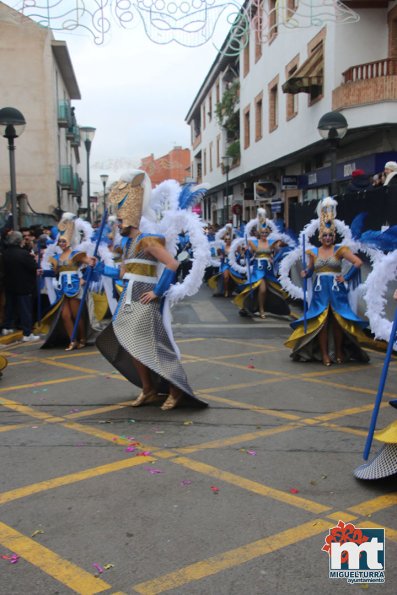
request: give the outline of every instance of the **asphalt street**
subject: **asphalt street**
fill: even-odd
[[[80,351],[40,350],[40,344],[13,343],[1,349],[10,362],[0,382],[0,595],[135,594],[208,595],[329,594],[366,591],[392,595],[397,591],[397,494],[396,481],[358,482],[351,473],[362,461],[362,452],[385,354],[372,351],[370,364],[345,364],[328,368],[316,363],[301,364],[292,362],[283,343],[290,333],[288,319],[269,316],[266,320],[241,318],[231,301],[213,297],[205,286],[198,295],[175,307],[173,328],[191,386],[210,406],[202,410],[182,408],[163,413],[158,406],[129,407],[140,391],[117,374],[92,345]],[[358,527],[385,528],[385,584],[349,585],[345,579],[329,579],[329,556],[322,548],[329,532],[340,520]],[[396,413],[388,404],[388,399],[397,398],[397,360],[393,358],[378,423],[380,429],[395,419]]]

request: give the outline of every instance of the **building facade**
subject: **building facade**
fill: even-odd
[[[191,127],[192,162],[191,167],[193,178],[210,184],[211,189],[203,203],[203,218],[214,223],[221,223],[232,218],[249,220],[259,206],[265,206],[277,217],[283,217],[287,224],[290,204],[320,198],[331,192],[332,175],[336,176],[338,191],[343,191],[354,169],[364,169],[369,176],[382,171],[385,161],[397,157],[397,2],[384,0],[344,0],[345,10],[339,7],[327,8],[321,18],[309,20],[302,3],[298,0],[287,0],[281,3],[274,0],[256,0],[245,3],[243,12],[250,24],[249,32],[241,39],[239,52],[229,51],[235,41],[235,32],[230,32],[190,108],[185,120]],[[318,124],[322,116],[332,110],[343,114],[348,124],[347,134],[338,144],[336,156],[336,174],[332,166],[333,152],[329,141],[320,139]]]
[[[22,135],[15,140],[16,184],[17,193],[26,194],[30,206],[35,212],[50,213],[60,209],[77,212],[81,199],[81,181],[79,173],[80,153],[80,135],[71,101],[82,99],[66,43],[55,40],[51,31],[0,2],[0,78],[2,82],[0,89],[0,107],[12,107],[18,109],[25,116],[26,128]],[[10,189],[10,179],[6,139],[0,139],[0,197],[2,206]]]
[[[190,150],[187,148],[183,149],[181,146],[176,146],[168,153],[156,159],[153,154],[141,159],[140,169],[144,170],[149,176],[154,187],[163,181],[169,179],[174,179],[183,184],[190,175]]]

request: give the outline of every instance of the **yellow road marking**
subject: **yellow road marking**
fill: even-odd
[[[61,583],[69,587],[76,593],[83,595],[92,595],[102,592],[112,587],[111,585],[80,568],[67,560],[62,558],[47,548],[32,539],[27,537],[5,524],[0,522],[0,543],[5,547],[17,554],[41,570]]]
[[[351,428],[343,426],[341,426],[337,424],[331,424],[325,423],[320,425],[322,426],[320,427],[325,427],[339,432],[351,434],[356,435],[362,437],[366,437],[368,433],[368,431],[360,430],[355,428]]]
[[[238,444],[254,441],[261,437],[272,435],[292,430],[298,427],[297,425],[290,424],[288,425],[280,426],[260,431],[237,435],[232,437],[216,440],[187,447],[178,448],[172,449],[179,454],[188,454],[207,449],[221,448]]]
[[[93,378],[95,376],[92,374],[83,374],[85,375],[74,376],[70,376],[66,378],[55,379],[53,380],[36,382],[27,384],[17,385],[6,387],[0,389],[0,393],[5,393],[9,391],[13,391],[28,388],[32,388],[49,385],[75,381],[76,380],[80,380],[89,378]],[[0,404],[4,399],[0,396]]]
[[[28,427],[30,427],[32,422],[28,423],[24,423],[16,424],[5,426],[0,426],[0,432],[4,432],[21,429]]]
[[[222,481],[252,492],[262,496],[269,497],[273,499],[296,507],[312,513],[324,513],[332,508],[313,501],[296,496],[251,480],[247,479],[243,477],[197,461],[183,457],[172,459],[172,462],[188,468],[199,473],[213,477],[220,481]]]
[[[383,495],[373,499],[366,501],[354,506],[348,508],[348,510],[358,515],[362,516],[366,516],[394,506],[397,505],[397,492]]]
[[[324,379],[320,379],[305,377],[299,377],[299,380],[302,380],[308,382],[321,384],[323,386],[325,385],[341,389],[348,391],[372,395],[377,395],[377,389],[370,389],[352,386],[325,380]],[[383,394],[388,397],[397,398],[397,393],[392,393],[385,391]]]
[[[344,523],[349,522],[356,520],[358,517],[354,515],[347,513],[344,511],[338,511],[340,512],[336,512],[327,515],[327,518],[331,519],[337,522],[342,519]]]
[[[350,408],[345,409],[332,412],[314,417],[314,419],[321,422],[329,421],[343,417],[363,413],[368,411],[372,411],[373,407],[373,404],[366,405]],[[389,404],[385,403],[380,406],[387,407]]]
[[[39,411],[26,405],[21,404],[17,402],[1,397],[0,400],[0,404],[19,413],[38,419],[44,420],[48,422],[58,422],[63,421],[63,417],[55,417],[50,414],[43,411]]]
[[[8,362],[7,367],[21,365],[23,364],[35,362],[35,360],[33,359],[23,359],[25,360],[21,360],[13,362]]]
[[[165,591],[174,589],[191,582],[196,581],[234,567],[238,566],[247,562],[322,533],[329,530],[329,522],[322,519],[302,524],[295,527],[214,556],[202,561],[190,565],[152,580],[133,585],[133,589],[142,595],[156,595]]]
[[[258,340],[258,343],[249,341],[244,341],[236,339],[218,338],[220,339],[214,339],[226,343],[239,344],[244,346],[245,347],[249,346],[253,346],[257,348],[262,347],[264,351],[269,351],[269,350],[273,351],[274,347],[272,345],[264,344],[261,345],[261,340]],[[285,348],[281,349],[279,350],[281,351],[285,351]]]
[[[52,489],[76,483],[84,480],[98,477],[104,475],[144,464],[155,460],[154,457],[146,456],[137,457],[122,460],[62,476],[32,484],[4,492],[0,494],[0,505],[26,497],[35,494]]]
[[[209,387],[205,389],[200,389],[195,392],[198,394],[202,394],[216,392],[225,392],[227,393],[232,390],[246,389],[251,387],[264,385],[265,384],[279,381],[279,379],[270,378],[266,379],[258,378],[257,380],[250,382],[235,384],[226,385],[215,387]]]
[[[121,445],[125,444],[129,442],[127,438],[121,438],[113,433],[107,432],[94,427],[84,425],[73,422],[67,422],[62,424],[64,427],[86,434],[102,439],[117,445]],[[142,445],[141,448],[145,450],[154,449],[151,447]]]
[[[224,398],[222,397],[217,397],[212,395],[208,395],[205,391],[200,391],[200,395],[211,401],[223,403],[235,407],[248,410],[266,415],[277,417],[284,419],[288,419],[292,421],[299,420],[301,416],[280,411],[268,409],[258,406]]]
[[[84,357],[93,355],[97,355],[100,353],[96,350],[92,351],[83,351],[83,353],[80,349],[77,353],[66,354],[62,355],[48,357],[42,359],[51,360],[56,360],[61,359],[68,358]]]
[[[352,373],[358,371],[363,371],[363,365],[347,365],[342,367],[340,366],[333,367],[329,369],[316,372],[307,372],[299,374],[300,379],[301,378],[319,377],[331,375],[336,375],[340,376],[343,374]],[[375,364],[365,365],[366,370],[377,367]]]

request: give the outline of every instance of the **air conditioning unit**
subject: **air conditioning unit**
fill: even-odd
[[[272,198],[274,198],[278,196],[280,192],[280,186],[279,182],[277,182],[270,180],[260,180],[254,184],[254,200],[261,201],[265,201],[270,202]]]

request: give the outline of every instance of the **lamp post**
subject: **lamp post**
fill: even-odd
[[[80,127],[81,138],[85,145],[87,156],[87,220],[91,223],[91,216],[90,193],[90,177],[89,162],[91,146],[93,138],[94,138],[96,129],[92,127]]]
[[[322,116],[318,124],[318,130],[322,138],[328,141],[330,146],[331,168],[331,194],[336,196],[337,190],[336,156],[337,148],[341,139],[346,135],[348,127],[347,121],[341,113],[337,112],[329,112]]]
[[[233,158],[227,155],[222,156],[222,160],[225,173],[226,177],[226,201],[224,202],[223,215],[223,224],[226,224],[228,219],[229,203],[229,173],[233,160]]]
[[[105,174],[101,174],[100,177],[101,180],[103,185],[103,213],[105,213],[106,207],[106,186],[109,176],[110,175]]]
[[[0,134],[4,137],[8,139],[9,158],[10,170],[10,183],[13,225],[14,230],[18,228],[18,214],[16,188],[15,161],[15,150],[14,139],[20,136],[24,131],[26,123],[24,116],[19,110],[9,107],[0,109]]]

